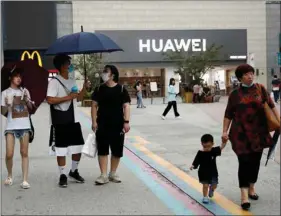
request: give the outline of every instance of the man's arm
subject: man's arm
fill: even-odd
[[[123,104],[124,116],[124,123],[123,130],[126,134],[127,133],[130,131],[130,123],[129,125],[130,117],[130,105],[129,103],[125,103]]]
[[[49,104],[54,105],[69,101],[71,101],[71,100],[76,98],[78,94],[72,93],[64,97],[55,97],[47,96],[47,98],[46,99]]]
[[[92,101],[91,113],[92,123],[92,128],[94,132],[96,131],[97,127],[97,115],[98,103],[96,101]]]
[[[124,115],[124,120],[126,121],[130,121],[130,104],[129,103],[125,103],[124,105],[123,103]]]

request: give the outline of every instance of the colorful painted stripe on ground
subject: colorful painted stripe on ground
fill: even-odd
[[[137,157],[133,153],[126,149],[125,150],[125,156],[122,160],[127,167],[147,185],[159,199],[163,201],[168,208],[172,210],[177,215],[214,215],[212,214],[189,197],[182,193],[182,191],[178,191],[172,184],[158,174],[158,176],[154,169],[150,167]]]
[[[211,213],[185,194],[164,178],[159,175],[155,170],[146,164],[135,155],[131,152],[125,148],[125,154],[122,160],[123,163],[153,192],[175,215],[212,215]],[[88,116],[84,116],[83,114],[79,116],[79,120],[86,126],[91,130],[91,123]]]
[[[145,139],[137,137],[130,137],[126,139],[128,140],[126,147],[128,148],[162,174],[170,180],[176,185],[189,195],[196,201],[201,202],[202,196],[202,186],[197,180],[181,170],[162,158],[148,150],[144,145],[148,143],[148,140],[141,144],[141,140]],[[244,211],[237,205],[225,197],[218,193],[215,193],[215,197],[212,199],[210,204],[202,204],[206,208],[214,214],[217,215],[252,215],[250,212]]]

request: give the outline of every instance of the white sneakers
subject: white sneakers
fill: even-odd
[[[95,183],[98,185],[103,185],[108,183],[109,181],[108,177],[104,175],[101,174],[96,180]]]
[[[4,183],[4,185],[8,186],[12,186],[13,185],[13,181],[12,177],[7,177]],[[20,185],[22,189],[29,189],[30,187],[30,185],[27,181],[23,181]]]
[[[120,178],[115,172],[115,174],[111,174],[111,173],[107,176],[102,174],[96,179],[95,183],[98,185],[102,185],[106,184],[110,181],[116,183],[121,183],[121,179]]]
[[[30,184],[28,182],[24,181],[23,181],[20,186],[24,189],[29,189],[30,188]]]
[[[13,185],[13,181],[12,177],[7,177],[4,183],[4,185],[9,186]]]
[[[120,177],[116,174],[109,174],[109,181],[116,183],[121,183],[121,181]]]

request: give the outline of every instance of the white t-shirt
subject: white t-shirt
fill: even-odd
[[[71,88],[76,85],[76,83],[74,79],[64,79],[62,76],[58,75],[55,77],[60,80],[63,83],[67,89],[67,90],[63,87],[59,81],[54,78],[55,79],[50,80],[48,85],[47,96],[52,97],[63,97],[67,96],[71,92]],[[71,101],[67,101],[59,104],[53,106],[57,110],[63,111],[67,111],[68,110],[71,103]],[[73,100],[74,110],[75,120],[76,118],[76,105],[77,100]],[[68,93],[67,91],[68,89]]]
[[[6,128],[6,130],[12,130],[29,129],[31,128],[30,123],[29,115],[28,113],[28,117],[21,117],[13,118],[12,114],[12,110],[9,106],[8,112]],[[18,97],[23,97],[21,96],[25,93],[22,90],[18,89],[9,88],[5,90],[4,90],[1,95],[1,106],[7,106],[6,101],[5,103],[5,98],[11,95]],[[26,88],[25,91],[28,98],[30,98],[30,94],[28,90]],[[23,108],[24,110],[24,107],[20,107]],[[27,108],[26,106],[25,109]]]

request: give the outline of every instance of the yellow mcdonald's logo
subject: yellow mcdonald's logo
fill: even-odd
[[[25,60],[25,56],[27,56],[28,59],[30,59],[34,60],[35,54],[37,57],[38,64],[41,68],[42,66],[42,59],[38,51],[33,51],[30,55],[30,52],[28,51],[24,51],[21,56],[21,61]]]

